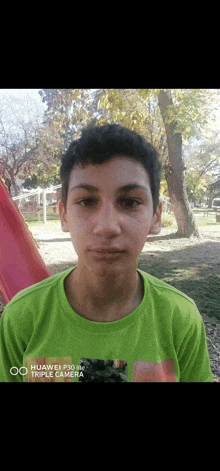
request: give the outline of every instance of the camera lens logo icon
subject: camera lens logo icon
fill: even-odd
[[[15,375],[19,374],[22,375],[22,376],[27,374],[28,373],[28,369],[25,367],[20,367],[20,369],[16,368],[18,367],[13,366],[12,368],[11,366],[10,373],[11,375]],[[25,372],[21,372],[21,370],[25,370]],[[12,370],[17,370],[14,372],[12,372]]]

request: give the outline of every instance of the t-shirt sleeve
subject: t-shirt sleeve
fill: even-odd
[[[16,374],[22,365],[25,346],[23,331],[23,327],[22,322],[19,323],[19,317],[13,307],[9,308],[6,307],[0,321],[0,382],[23,382],[23,377],[20,373]],[[22,373],[25,371],[21,369]],[[15,318],[17,314],[17,320]]]
[[[211,371],[209,354],[208,352],[205,328],[202,318],[195,304],[191,311],[191,315],[187,319],[187,324],[182,334],[182,338],[178,350],[177,354],[180,371],[180,382],[215,382]]]

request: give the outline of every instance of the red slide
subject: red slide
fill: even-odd
[[[0,290],[4,303],[7,304],[17,292],[46,278],[51,275],[42,258],[39,253],[34,241],[34,239],[23,217],[14,203],[8,190],[0,177]]]

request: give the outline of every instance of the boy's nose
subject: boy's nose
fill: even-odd
[[[118,213],[115,209],[112,204],[108,204],[108,205],[103,206],[99,211],[94,217],[93,222],[94,226],[93,233],[96,235],[106,236],[117,235],[121,234],[120,221],[120,217]]]

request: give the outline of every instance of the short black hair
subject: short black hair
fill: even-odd
[[[159,200],[159,195],[161,171],[161,166],[158,154],[155,148],[143,137],[136,132],[118,124],[107,124],[100,126],[96,126],[84,129],[80,138],[72,142],[66,152],[62,157],[62,162],[60,170],[60,176],[62,184],[62,201],[66,210],[67,198],[70,173],[75,165],[83,168],[89,164],[101,164],[109,160],[113,156],[118,154],[133,157],[143,165],[150,179],[151,188],[153,203],[153,211],[155,213]]]

